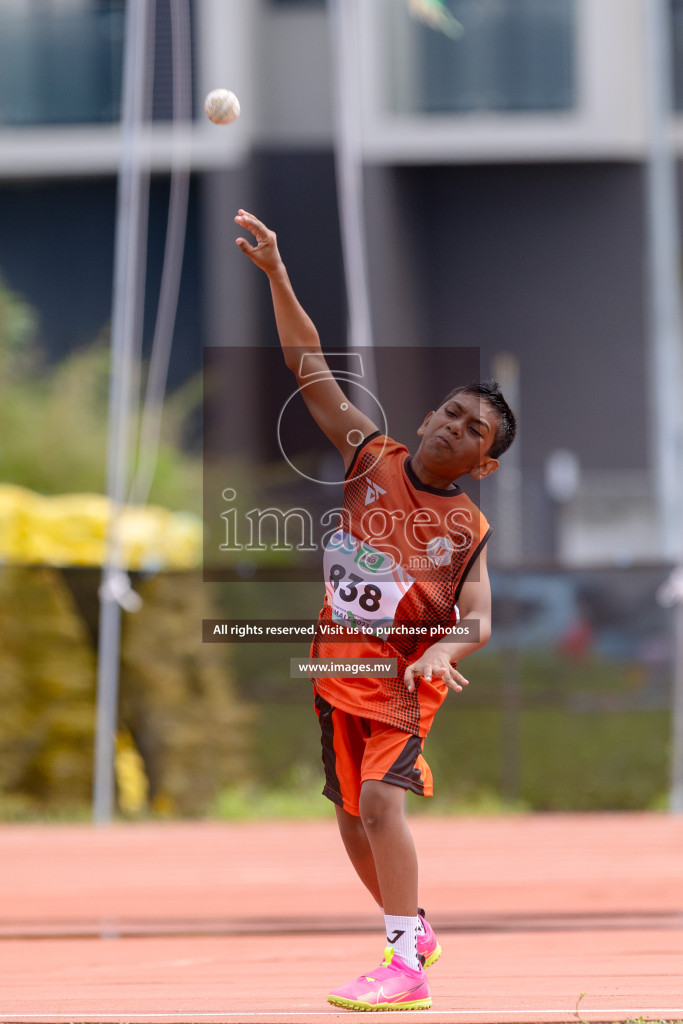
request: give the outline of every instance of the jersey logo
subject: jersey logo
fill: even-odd
[[[377,500],[382,494],[386,494],[386,491],[376,483],[369,479],[368,478],[365,500],[365,504],[366,506]]]

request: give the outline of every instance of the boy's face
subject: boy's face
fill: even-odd
[[[498,462],[486,454],[494,441],[499,422],[499,415],[486,400],[468,393],[457,393],[436,410],[428,414],[417,432],[421,439],[418,452],[421,463],[435,474],[454,480],[468,473],[475,479],[482,479],[497,470]]]

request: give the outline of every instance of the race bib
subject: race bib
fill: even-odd
[[[352,629],[380,636],[389,632],[393,624],[398,603],[407,594],[415,579],[393,561],[393,557],[339,529],[326,544],[323,562],[328,600],[331,605],[333,621]]]

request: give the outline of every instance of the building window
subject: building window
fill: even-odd
[[[115,122],[120,118],[125,20],[125,0],[98,0],[77,5],[60,6],[43,3],[27,6],[0,7],[0,126],[100,124]],[[169,0],[157,0],[155,7],[153,93],[151,99],[152,120],[161,121],[172,119],[173,74],[171,52],[171,29]]]
[[[424,0],[384,0],[383,19],[388,30],[390,71],[387,107],[396,113],[535,112],[567,110],[575,105],[576,0]]]
[[[95,8],[87,7],[58,8],[45,5],[14,7],[0,11],[0,125],[72,124],[105,122],[117,120],[120,102],[124,10],[122,4],[112,2]]]
[[[676,112],[683,112],[683,0],[671,0],[671,26],[673,81],[673,105]]]

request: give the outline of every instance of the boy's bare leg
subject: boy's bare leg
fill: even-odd
[[[360,818],[372,855],[380,896],[380,902],[385,914],[410,917],[417,915],[418,895],[418,868],[416,850],[404,814],[405,789],[377,780],[367,780],[362,784],[360,799]]]
[[[339,806],[335,806],[340,834],[350,860],[360,879],[369,891],[379,906],[383,905],[372,849],[360,817],[350,814]]]

